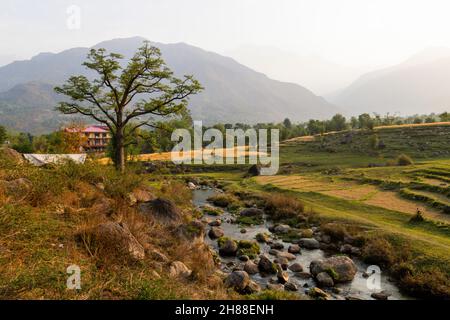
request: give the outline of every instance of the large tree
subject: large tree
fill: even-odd
[[[98,74],[98,78],[91,81],[86,76],[72,76],[62,87],[56,87],[55,91],[70,97],[69,101],[60,102],[57,109],[65,114],[80,114],[92,118],[96,121],[108,126],[113,136],[114,152],[113,160],[117,168],[124,172],[126,159],[125,152],[127,137],[143,126],[155,126],[155,115],[159,119],[180,114],[186,109],[189,96],[202,90],[201,84],[190,75],[186,75],[181,79],[175,77],[162,58],[159,49],[146,42],[137,51],[126,66],[122,66],[121,61],[124,57],[116,53],[109,53],[104,49],[92,49],[83,65]]]

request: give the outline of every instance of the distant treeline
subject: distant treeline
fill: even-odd
[[[446,112],[440,114],[418,115],[407,117],[401,117],[388,114],[381,116],[377,114],[371,115],[366,113],[348,119],[339,113],[328,120],[318,120],[312,119],[306,122],[294,123],[287,117],[282,123],[260,123],[252,125],[243,123],[219,123],[212,126],[204,126],[203,130],[210,128],[218,129],[225,137],[227,129],[239,129],[246,130],[251,128],[256,129],[278,129],[282,140],[303,136],[321,134],[336,131],[360,129],[366,129],[370,130],[378,126],[443,122],[450,122],[450,113]],[[27,133],[9,133],[0,125],[0,145],[6,142],[13,148],[22,153],[70,153],[77,152],[80,148],[80,141],[62,130],[43,135],[34,136]],[[136,154],[171,151],[175,143],[171,141],[171,134],[174,129],[182,128],[192,130],[193,120],[187,112],[180,118],[159,123],[151,128],[138,130],[127,142],[127,154],[132,155]],[[111,146],[106,153],[112,153]]]

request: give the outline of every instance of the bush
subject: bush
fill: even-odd
[[[234,196],[229,194],[223,193],[224,194],[219,194],[209,197],[207,200],[211,202],[215,205],[219,207],[234,207],[239,204],[238,203],[238,199]]]
[[[412,165],[414,164],[413,160],[408,156],[404,154],[402,154],[398,156],[396,160],[397,164],[397,165],[401,166],[405,166]]]
[[[335,223],[328,223],[326,224],[321,226],[322,232],[327,235],[331,237],[332,240],[342,241],[348,234],[345,226],[341,224]]]
[[[386,240],[382,238],[371,238],[367,240],[362,251],[362,256],[363,260],[367,263],[374,264],[378,265],[382,267],[390,267],[396,260],[394,251],[392,245]]]
[[[265,202],[265,210],[267,214],[271,216],[271,218],[275,220],[286,219],[297,217],[304,212],[304,207],[303,203],[293,197],[288,196],[280,194],[273,194],[266,197]]]
[[[413,223],[419,223],[425,221],[425,219],[422,214],[422,213],[418,208],[416,214],[412,217],[411,218],[409,221]]]
[[[436,267],[429,267],[422,270],[418,270],[412,265],[408,263],[400,263],[399,265],[395,266],[393,271],[395,276],[399,279],[399,286],[413,296],[425,298],[427,299],[432,298],[448,299],[450,295],[450,277]]]

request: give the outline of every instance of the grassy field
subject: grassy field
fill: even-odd
[[[440,286],[449,286],[450,262],[450,216],[448,208],[450,200],[450,149],[450,126],[446,123],[429,126],[407,126],[380,128],[370,132],[362,131],[352,134],[352,138],[345,143],[341,142],[350,133],[344,132],[331,134],[321,137],[294,139],[282,144],[280,152],[280,169],[278,175],[244,178],[245,166],[240,171],[228,172],[208,172],[207,167],[201,176],[230,183],[236,188],[265,193],[279,192],[300,199],[308,209],[315,212],[326,221],[338,221],[366,227],[376,237],[387,237],[391,243],[406,247],[397,250],[411,253],[411,257],[408,261],[416,270],[417,280],[413,286],[426,287],[426,279],[440,278]],[[403,153],[412,157],[414,164],[403,166],[396,165],[395,158]],[[369,144],[374,134],[386,146],[381,149],[375,149]],[[416,223],[410,221],[419,209],[426,221]]]

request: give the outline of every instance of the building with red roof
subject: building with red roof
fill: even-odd
[[[107,126],[95,125],[91,125],[83,128],[66,128],[65,131],[74,133],[79,132],[86,138],[83,147],[84,151],[91,153],[101,153],[106,151],[106,149],[112,138],[109,128]]]

